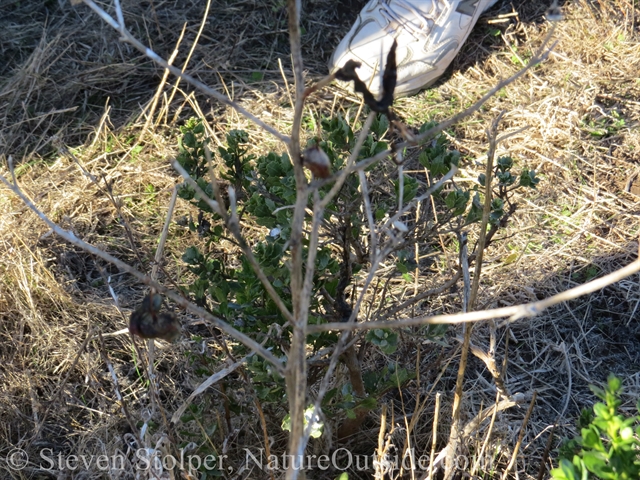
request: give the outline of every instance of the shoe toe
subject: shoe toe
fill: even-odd
[[[349,60],[354,60],[362,64],[357,70],[358,77],[369,86],[369,89],[373,95],[381,94],[380,75],[374,72],[380,72],[380,64],[384,65],[388,51],[394,39],[375,21],[368,19],[356,23],[349,34],[345,37],[336,49],[329,63],[330,72],[334,72],[343,66]]]
[[[350,59],[362,63],[356,72],[374,96],[381,96],[381,72],[385,67],[387,55],[395,38],[398,43],[396,54],[397,68],[396,97],[410,95],[430,85],[442,75],[457,53],[480,14],[495,4],[497,0],[455,1],[448,3],[432,0],[371,0],[362,11],[353,27],[336,48],[329,62],[330,72],[334,72]],[[344,85],[351,90],[353,85]]]

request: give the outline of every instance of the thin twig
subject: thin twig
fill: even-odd
[[[459,235],[460,247],[460,264],[463,272],[464,288],[463,305],[462,309],[463,313],[474,310],[481,275],[482,263],[492,202],[492,183],[493,163],[497,142],[497,128],[504,113],[503,110],[492,123],[491,127],[487,132],[490,145],[487,160],[485,179],[485,198],[482,217],[480,224],[480,234],[477,246],[476,261],[473,281],[470,280],[467,246],[467,235],[463,233]],[[474,324],[463,324],[464,334],[455,391],[452,413],[452,422],[445,464],[445,479],[450,480],[454,474],[454,461],[459,444],[462,439],[460,429],[460,411],[462,400],[463,384],[471,341],[471,336]]]
[[[437,442],[437,434],[438,422],[439,418],[440,406],[441,392],[437,392],[436,395],[434,418],[432,428],[432,444],[431,449],[428,476],[428,480],[432,480],[435,469],[434,468],[434,464],[435,450]]]
[[[163,254],[169,227],[173,213],[177,197],[177,188],[174,187],[167,211],[165,222],[163,227],[154,258],[155,262],[152,268],[150,277],[153,281],[157,281],[158,272],[162,262]],[[155,359],[155,339],[147,339],[148,365],[148,369],[149,387],[151,403],[151,411],[154,412],[157,405],[160,409],[159,395],[158,391],[159,387],[154,369]],[[135,344],[135,337],[131,335],[132,340]],[[164,420],[164,411],[162,415]]]
[[[511,323],[523,318],[535,317],[551,307],[556,305],[602,289],[640,271],[640,260],[636,260],[628,265],[605,276],[574,288],[539,301],[507,307],[477,311],[466,313],[415,317],[406,319],[387,321],[378,321],[352,324],[335,322],[309,326],[308,333],[315,333],[327,331],[349,331],[392,328],[401,328],[411,326],[430,324],[457,324],[509,317],[507,322]]]
[[[448,443],[446,450],[447,454],[445,458],[445,471],[444,478],[448,480],[452,478],[454,474],[454,467],[457,450],[461,440],[460,417],[460,411],[462,400],[464,377],[466,369],[472,328],[473,324],[463,324],[464,338],[461,351],[454,395],[454,399],[452,409],[452,421]],[[465,314],[470,308],[471,291],[468,255],[467,233],[459,233],[460,255],[459,263],[463,273],[463,295],[462,310]]]
[[[372,263],[377,251],[378,245],[377,235],[375,225],[368,188],[368,184],[365,172],[361,170],[359,172],[360,187],[370,232],[369,249]]]
[[[286,144],[290,143],[290,138],[264,122],[228,97],[215,90],[191,76],[183,72],[179,69],[171,65],[152,50],[144,45],[129,33],[124,26],[124,24],[115,20],[92,0],[81,0],[107,23],[121,34],[121,39],[129,43],[157,64],[204,93],[214,98],[220,102],[236,110],[236,111]]]
[[[498,142],[497,135],[497,129],[500,122],[506,111],[502,111],[492,123],[491,128],[486,132],[489,140],[489,150],[487,154],[487,162],[485,170],[485,196],[481,223],[479,237],[476,250],[476,261],[469,305],[469,310],[473,310],[476,302],[481,274],[483,258],[487,235],[487,227],[491,211],[492,201],[492,193],[493,169],[494,159]]]
[[[507,476],[515,464],[515,463],[520,446],[521,446],[525,431],[535,403],[537,397],[537,393],[538,392],[534,391],[529,407],[527,411],[520,429],[517,441],[512,453],[510,461],[506,468],[503,472],[501,480],[505,480]]]
[[[20,189],[17,185],[10,183],[4,176],[0,175],[0,181],[6,185],[10,190],[22,200],[25,205],[37,214],[40,219],[62,238],[72,244],[114,265],[120,269],[132,275],[145,284],[156,289],[160,293],[165,295],[182,307],[191,312],[200,316],[257,353],[271,363],[279,374],[284,374],[284,368],[281,360],[251,338],[231,326],[226,322],[214,316],[202,308],[188,301],[177,292],[170,290],[129,265],[92,245],[76,237],[74,233],[63,229],[51,220],[43,213],[35,205]]]
[[[547,470],[546,464],[551,448],[553,444],[554,435],[557,428],[559,417],[554,423],[549,434],[545,448],[543,452],[538,473],[537,480],[543,480],[545,474]]]
[[[301,5],[300,0],[287,0],[289,36],[295,83],[295,101],[291,135],[287,146],[294,169],[296,188],[296,201],[292,220],[290,241],[291,265],[290,284],[293,308],[292,333],[285,378],[291,423],[288,444],[288,454],[293,455],[294,463],[287,468],[286,480],[296,480],[301,470],[294,459],[300,459],[307,444],[304,425],[307,389],[307,370],[306,353],[307,327],[311,296],[311,291],[303,277],[304,262],[303,253],[304,223],[308,199],[307,182],[302,165],[300,134],[304,103],[304,76],[301,46],[300,13]],[[313,271],[314,267],[313,263],[307,262],[306,269]],[[307,432],[310,433],[313,422],[309,422]],[[311,259],[316,254],[310,252]]]

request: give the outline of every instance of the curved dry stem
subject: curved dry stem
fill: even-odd
[[[475,322],[491,319],[507,318],[509,323],[524,318],[537,316],[550,307],[602,289],[640,271],[640,260],[636,260],[628,265],[605,276],[548,298],[540,301],[508,307],[457,314],[414,317],[402,320],[382,321],[349,324],[345,323],[331,323],[308,326],[308,333],[314,333],[328,331],[353,331],[383,328],[399,328],[430,324],[457,324]]]
[[[172,65],[143,44],[130,34],[126,29],[123,20],[117,21],[115,20],[92,0],[82,0],[85,4],[95,12],[107,23],[121,34],[121,40],[130,44],[149,58],[154,62],[207,95],[232,108],[245,117],[286,144],[290,143],[291,139],[263,121],[238,104],[216,90],[199,81],[193,77],[184,73],[178,68]],[[122,15],[121,9],[117,8],[117,14],[120,19]]]
[[[9,182],[4,176],[0,175],[0,181],[6,185],[26,206],[36,213],[41,220],[45,223],[57,234],[65,240],[91,254],[103,259],[135,277],[143,283],[155,289],[172,300],[178,305],[210,322],[225,333],[231,336],[273,364],[279,374],[284,375],[284,367],[282,361],[276,357],[261,345],[246,335],[232,327],[224,321],[214,316],[202,308],[190,302],[178,293],[153,280],[150,276],[146,275],[127,264],[92,245],[76,237],[74,233],[63,229],[51,220],[41,211],[35,205],[21,190],[18,186]]]
[[[226,366],[210,376],[197,387],[194,390],[178,409],[174,413],[171,418],[171,423],[177,423],[185,411],[196,397],[208,389],[212,385],[218,382],[243,365],[255,353],[251,353],[238,361]]]

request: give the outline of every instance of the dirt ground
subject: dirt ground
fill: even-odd
[[[221,145],[228,130],[246,129],[255,153],[284,150],[278,141],[230,109],[170,77],[162,86],[163,70],[127,44],[85,5],[73,7],[64,0],[30,1],[0,0],[0,175],[9,176],[7,161],[11,157],[20,186],[48,217],[81,238],[130,264],[151,262],[177,175],[166,161],[177,153],[178,127],[195,115],[205,119],[214,144]],[[576,0],[562,4],[565,20],[556,25],[556,45],[548,60],[502,91],[451,131],[451,143],[469,159],[460,170],[460,182],[471,181],[482,171],[487,149],[486,127],[504,109],[503,132],[523,130],[500,144],[498,155],[511,155],[520,165],[537,170],[541,181],[536,191],[519,197],[517,214],[486,254],[479,303],[485,309],[540,300],[621,268],[637,258],[640,229],[640,14],[637,2]],[[120,333],[145,290],[136,280],[59,238],[3,185],[0,189],[0,478],[134,478],[132,466],[105,474],[94,464],[74,470],[57,463],[70,455],[112,455],[130,447],[131,423],[140,429],[155,401],[169,417],[213,368],[197,355],[212,333],[192,318],[187,329],[190,339],[156,350],[159,398],[152,399],[129,335]],[[505,386],[529,400],[537,392],[534,410],[526,425],[515,467],[508,478],[533,479],[555,464],[560,438],[575,435],[579,411],[597,401],[588,385],[603,385],[610,372],[624,379],[622,411],[631,415],[640,396],[640,276],[636,274],[601,290],[500,329],[495,358],[507,358]],[[173,64],[229,96],[264,121],[285,132],[292,126],[292,78],[285,2],[277,0],[213,0],[204,27],[199,31],[208,2],[122,1],[129,31],[165,59],[178,49]],[[551,28],[545,17],[548,2],[500,1],[482,17],[448,72],[430,89],[395,103],[396,113],[411,127],[446,118],[474,102],[500,80],[521,69]],[[437,342],[406,336],[392,358],[373,354],[362,363],[369,371],[392,361],[421,375],[378,401],[388,405],[397,427],[389,439],[400,451],[408,438],[419,451],[431,449],[435,392],[442,392],[442,417],[450,412],[460,351],[456,326]],[[253,471],[242,472],[244,449],[265,445],[248,388],[231,392],[218,387],[200,398],[190,420],[170,431],[172,445],[229,457],[236,473],[217,472],[225,478],[262,478]],[[327,74],[327,59],[363,7],[364,1],[304,0],[302,21],[305,68],[309,84]],[[494,465],[506,466],[516,445],[528,404],[499,412],[486,449]],[[464,417],[470,419],[495,400],[495,387],[484,362],[471,357],[465,385]],[[362,101],[332,85],[310,98],[309,114],[318,118],[338,112],[354,124]],[[167,270],[178,280],[187,278],[181,256],[187,246],[199,241],[182,226],[172,223],[165,253]],[[111,200],[61,151],[70,150],[93,175],[106,177],[135,233],[133,249]],[[376,410],[348,446],[370,456],[377,446],[381,412]],[[286,412],[273,408],[264,412],[275,451],[287,440],[280,424]],[[459,308],[459,292],[453,291],[420,307],[424,313]],[[478,451],[487,434],[487,421],[468,440],[465,452]],[[24,470],[12,468],[7,457],[17,447],[30,457]],[[489,325],[477,328],[472,342],[487,350]],[[228,420],[224,397],[232,396],[243,409]],[[444,277],[433,274],[420,279],[423,289],[439,285]],[[485,467],[473,478],[500,478],[500,468]],[[400,288],[387,292],[393,301],[401,303],[412,293]],[[424,398],[429,400],[407,432],[409,415]],[[177,202],[175,219],[194,213],[187,204]],[[166,432],[152,421],[148,424],[155,442]],[[118,308],[103,278],[112,276]],[[554,423],[554,443],[548,458],[544,453]],[[331,471],[308,478],[336,478],[339,472]],[[372,478],[351,469],[349,478]],[[318,441],[312,445],[318,452],[330,447]],[[122,396],[128,412],[123,414],[117,396]]]

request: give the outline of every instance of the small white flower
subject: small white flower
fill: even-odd
[[[269,231],[269,236],[273,238],[278,238],[281,232],[281,229],[277,227],[274,228]]]

